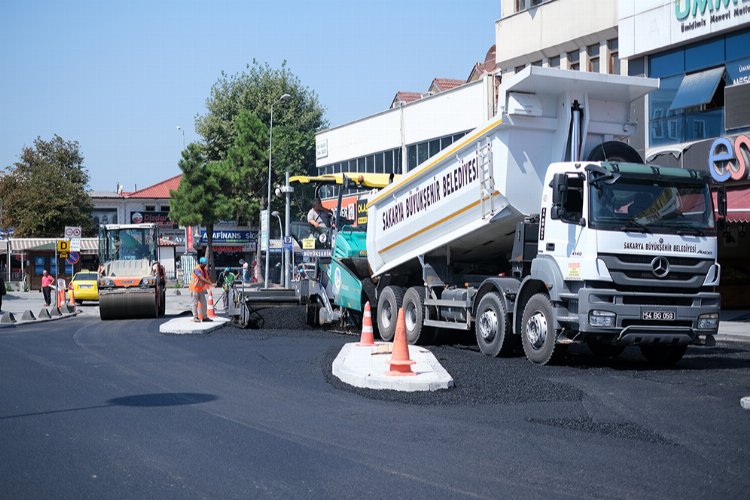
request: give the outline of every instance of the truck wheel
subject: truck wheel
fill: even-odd
[[[593,147],[588,157],[587,161],[609,161],[616,162],[639,163],[643,163],[643,160],[638,152],[628,144],[617,141],[610,141],[599,144]]]
[[[556,344],[556,333],[554,325],[553,307],[548,296],[541,292],[532,296],[525,306],[522,321],[522,332],[521,330],[523,348],[526,356],[532,363],[543,365],[547,364],[552,358]]]
[[[667,366],[675,364],[682,359],[687,349],[687,344],[677,345],[643,344],[640,348],[642,355],[651,363],[656,365]]]
[[[434,341],[435,333],[434,328],[424,326],[424,308],[425,292],[424,288],[418,287],[411,287],[406,292],[403,298],[403,305],[407,339],[408,343],[414,345],[419,343],[424,344]]]
[[[398,314],[398,310],[402,305],[404,296],[404,292],[403,288],[395,286],[387,286],[382,291],[378,300],[377,315],[377,324],[380,337],[385,341],[392,341],[395,334],[396,325]]]
[[[495,357],[501,354],[506,355],[512,353],[513,345],[512,334],[510,330],[508,317],[505,308],[504,302],[497,292],[489,292],[483,296],[479,303],[477,310],[475,324],[475,330],[477,342],[481,352],[485,355]]]
[[[587,345],[590,351],[595,355],[600,357],[613,358],[619,356],[624,350],[626,346],[620,346],[606,343],[591,339],[587,341]]]

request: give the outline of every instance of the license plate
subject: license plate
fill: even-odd
[[[89,289],[93,287],[93,285],[79,285],[79,288],[82,289]]]
[[[647,320],[668,321],[672,321],[676,319],[676,314],[672,311],[642,311],[642,319]]]

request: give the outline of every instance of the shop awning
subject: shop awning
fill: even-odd
[[[746,223],[750,223],[750,186],[743,186],[742,188],[736,189],[727,189],[727,214],[726,218],[727,222]],[[717,207],[717,192],[712,192],[713,196],[714,206]]]
[[[702,105],[709,103],[712,99],[717,89],[725,70],[723,66],[721,67],[687,75],[681,82],[671,106],[669,110],[677,110],[689,107]]]
[[[12,252],[17,253],[30,250],[43,251],[47,250],[54,251],[56,247],[57,238],[13,238],[9,240],[10,244],[10,248]],[[81,253],[88,254],[94,254],[98,253],[98,238],[81,238]]]

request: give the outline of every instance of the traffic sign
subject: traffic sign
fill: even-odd
[[[80,238],[82,233],[81,231],[81,227],[74,227],[66,226],[64,236],[65,234],[65,238],[71,239],[74,238]]]
[[[292,237],[288,236],[285,236],[283,240],[283,248],[285,251],[289,251],[293,250],[293,246]]]
[[[70,239],[70,250],[79,252],[81,249],[81,238],[82,232],[81,227],[75,227],[65,226],[65,238]]]
[[[70,249],[70,242],[67,240],[57,240],[57,249],[58,253],[62,254],[63,253],[67,253]]]
[[[72,265],[73,265],[79,262],[80,258],[80,254],[78,252],[72,251],[71,251],[67,257],[66,262],[67,264]]]
[[[66,252],[59,252],[59,258],[63,259],[67,259],[68,255],[68,253]]]

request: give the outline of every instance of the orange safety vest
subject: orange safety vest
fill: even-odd
[[[190,291],[197,292],[207,290],[209,287],[209,285],[199,281],[195,273],[196,269],[207,281],[208,279],[208,273],[207,266],[205,269],[201,269],[200,266],[196,266],[191,275],[191,281],[189,287]]]

